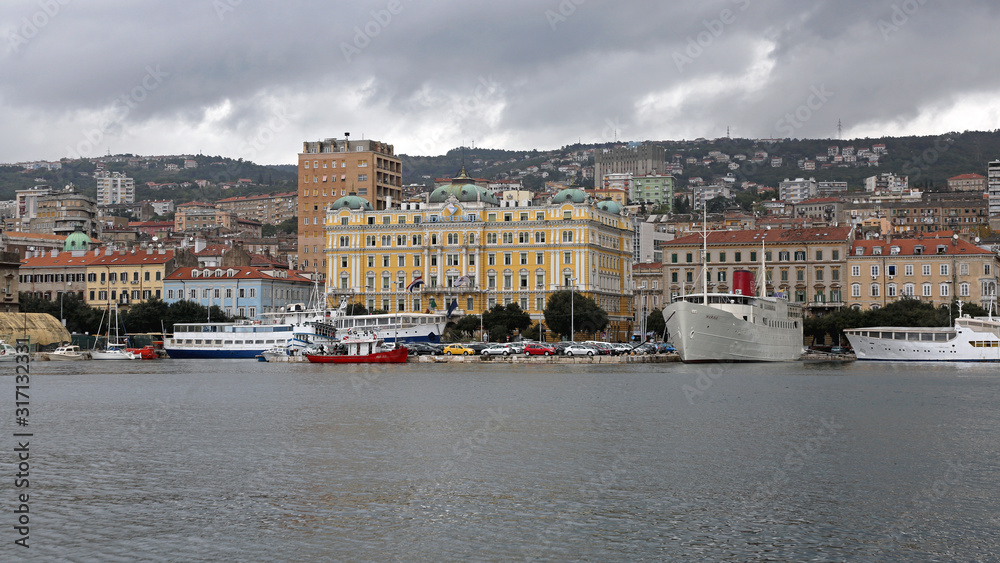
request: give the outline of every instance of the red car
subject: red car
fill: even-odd
[[[545,344],[535,343],[529,343],[524,346],[524,351],[525,355],[543,355],[547,356],[556,354],[555,348]]]

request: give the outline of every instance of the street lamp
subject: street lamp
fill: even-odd
[[[571,329],[570,342],[574,341],[575,335],[575,302],[575,283],[578,279],[574,277],[568,278],[568,280],[571,284],[570,288],[571,292]]]

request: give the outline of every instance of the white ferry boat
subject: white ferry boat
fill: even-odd
[[[684,296],[666,306],[663,311],[669,340],[675,347],[683,362],[765,362],[798,360],[803,354],[803,320],[801,307],[778,297],[755,297],[750,289],[752,273],[744,270],[734,272],[734,293],[703,293]]]
[[[234,323],[179,323],[174,325],[172,336],[164,338],[164,349],[170,358],[179,359],[224,359],[243,358],[252,359],[274,346],[287,346],[293,335],[293,326],[286,324],[263,324],[259,321],[243,321]]]
[[[708,293],[705,264],[708,236],[704,226],[707,222],[707,216],[703,221],[702,279],[703,292],[679,297],[663,309],[668,339],[675,347],[683,362],[770,362],[799,360],[803,353],[803,312],[801,306],[790,303],[781,296],[766,296],[765,266],[763,259],[766,254],[762,237],[760,282],[755,289],[753,273],[747,270],[733,271],[733,291],[729,293]]]
[[[264,325],[290,325],[294,327],[294,332],[292,345],[303,348],[328,343],[353,330],[370,332],[377,331],[387,343],[420,342],[439,342],[447,322],[446,315],[441,313],[398,313],[355,315],[346,315],[347,302],[342,302],[338,309],[309,307],[302,303],[292,304],[280,311],[262,314]]]
[[[1000,320],[989,317],[962,317],[961,312],[953,327],[875,327],[848,329],[844,330],[858,360],[879,361],[943,361],[966,362],[1000,362]]]

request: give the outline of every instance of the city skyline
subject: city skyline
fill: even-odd
[[[609,6],[592,1],[509,2],[501,5],[423,4],[402,0],[331,5],[309,2],[257,5],[235,0],[189,1],[150,5],[116,2],[87,5],[61,0],[11,1],[0,18],[0,70],[6,78],[0,86],[0,126],[12,133],[0,141],[0,162],[99,156],[107,153],[170,154],[201,152],[271,164],[295,164],[303,140],[342,137],[377,139],[394,145],[397,154],[436,155],[460,145],[510,149],[550,149],[571,143],[733,137],[756,138],[822,138],[911,135],[1000,128],[1000,78],[979,71],[1000,59],[988,40],[1000,14],[989,2],[968,2],[959,11],[924,0],[897,2],[821,2],[802,5],[788,1],[731,0],[670,6],[648,1]]]

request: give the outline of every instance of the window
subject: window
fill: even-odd
[[[671,283],[678,283],[678,272],[672,272],[671,275]]]
[[[931,297],[932,295],[932,284],[928,283],[923,283],[922,286],[922,295],[926,297]]]
[[[726,270],[722,270],[717,273],[717,281],[720,282],[726,282]]]
[[[509,272],[505,272],[503,275],[503,289],[508,289],[506,290],[512,289],[512,274]]]
[[[564,263],[565,264],[572,264],[572,253],[568,251],[563,253]]]
[[[167,291],[167,299],[173,299],[174,297],[174,290],[170,289],[168,290]]]
[[[851,285],[851,296],[857,298],[861,297],[861,285],[856,283]]]
[[[536,231],[534,234],[536,243],[545,243],[545,232],[543,231]]]
[[[421,255],[417,254],[413,255],[413,266],[416,267],[420,267],[421,265]]]
[[[941,276],[945,276],[949,275],[949,264],[940,264],[940,274]]]
[[[804,251],[796,251],[795,254],[795,261],[805,261],[806,259],[806,252]]]
[[[816,282],[817,281],[823,281],[824,277],[824,272],[823,268],[816,268],[814,274]]]
[[[870,296],[875,297],[881,296],[880,295],[880,285],[876,283],[874,283],[870,285]]]
[[[970,294],[970,284],[966,283],[960,283],[959,286],[959,296],[964,297],[968,297]]]
[[[487,265],[492,266],[496,265],[496,254],[494,253],[489,253],[487,257]]]
[[[232,298],[233,294],[233,289],[231,288],[226,288],[225,291],[225,297],[228,298]]]
[[[371,268],[374,267],[374,256],[372,255],[368,255],[367,258],[367,267]]]
[[[397,267],[405,267],[405,262],[406,256],[404,255],[398,255],[397,258]]]
[[[573,231],[568,231],[568,230],[562,232],[562,242],[567,243],[572,243],[573,241]]]
[[[518,242],[521,244],[526,244],[530,242],[530,233],[526,232],[519,232],[518,235]]]
[[[238,292],[239,298],[245,298],[246,296],[246,289],[244,288],[239,288]]]
[[[983,271],[985,276],[986,275],[992,275],[991,272],[991,264],[984,264]]]
[[[726,260],[726,252],[720,252],[719,255],[719,262],[725,262]]]
[[[782,269],[780,273],[780,280],[783,282],[787,282],[789,278],[788,275],[789,273],[787,269]]]
[[[925,276],[930,276],[931,274],[931,265],[929,264],[924,264],[922,267],[922,274]]]
[[[536,265],[544,265],[544,253],[542,252],[536,252]]]
[[[497,234],[495,233],[487,233],[486,236],[486,243],[489,244],[497,244]]]
[[[513,233],[511,232],[505,232],[503,233],[502,234],[502,238],[503,244],[513,244]]]
[[[688,263],[692,263],[693,261],[693,253],[689,252],[687,253],[686,254],[686,262]]]
[[[528,253],[526,252],[521,252],[520,255],[520,265],[527,265],[528,263]]]
[[[963,263],[959,265],[959,275],[965,276],[969,275],[969,266],[967,263]]]
[[[757,258],[757,253],[755,252],[750,252],[750,261],[752,262],[756,262]],[[738,263],[741,259],[740,257],[741,255],[738,251],[736,254],[736,260]]]
[[[388,255],[382,255],[382,266],[385,267],[389,267],[390,261],[390,256]]]
[[[839,268],[832,268],[831,271],[831,280],[834,281],[840,281]]]
[[[839,260],[839,250],[832,250],[831,252],[833,262]]]
[[[910,283],[908,283],[903,285],[903,295],[910,297],[914,296],[914,284]]]
[[[905,265],[904,266],[904,275],[907,276],[913,276],[913,265],[911,264],[907,264]]]
[[[789,261],[790,257],[790,255],[789,251],[779,251],[779,256],[778,260],[781,261]]]
[[[519,282],[520,280],[520,286],[518,286],[522,289],[527,289],[528,287],[528,274],[526,273],[522,273],[521,272]]]
[[[816,261],[822,261],[823,259],[823,251],[821,250],[816,250],[815,254],[816,258]]]
[[[800,282],[804,281],[804,275],[805,271],[801,268],[797,268],[796,271],[796,281]]]
[[[860,276],[860,266],[858,265],[852,265],[851,269],[851,273],[852,277],[856,277]]]
[[[897,293],[897,288],[896,284],[892,283],[887,285],[887,296],[890,297],[896,297]]]
[[[430,266],[434,267],[438,265],[437,255],[431,255],[430,258]]]
[[[880,274],[880,269],[879,265],[872,265],[870,268],[871,274],[873,278],[879,276]]]
[[[447,244],[452,245],[458,245],[460,237],[458,233],[447,233]]]
[[[939,286],[939,295],[942,297],[948,297],[950,294],[950,288],[949,284],[945,283],[941,283]]]
[[[509,253],[504,253],[504,265],[512,265],[512,254],[508,252]]]

